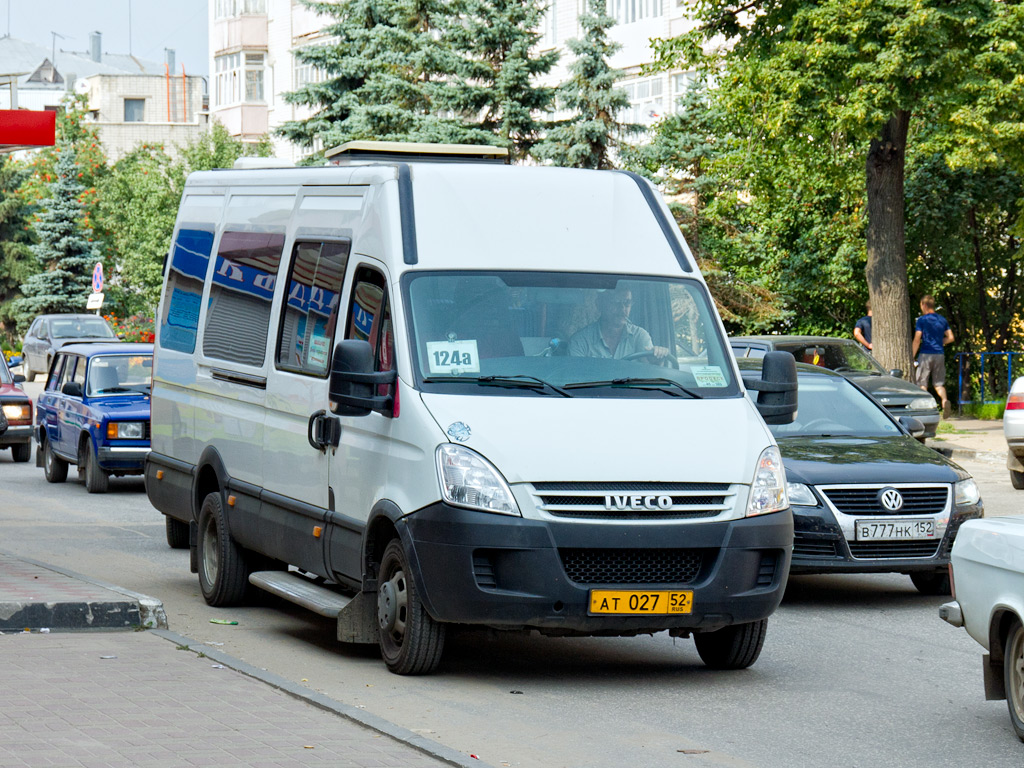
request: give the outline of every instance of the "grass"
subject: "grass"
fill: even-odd
[[[950,421],[941,420],[936,429],[937,434],[971,434],[973,431],[958,428]]]
[[[982,420],[1001,420],[1005,409],[1005,402],[1001,402],[991,403],[966,403],[961,406],[963,415],[972,418]]]

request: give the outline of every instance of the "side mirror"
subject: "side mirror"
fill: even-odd
[[[925,426],[920,420],[912,416],[900,416],[899,423],[909,432],[910,436],[916,439],[921,439],[925,433]]]
[[[11,367],[14,367],[22,364],[23,361],[22,356],[12,356],[8,362]]]
[[[353,339],[340,341],[335,348],[330,378],[329,395],[332,413],[345,416],[364,416],[374,411],[390,416],[393,408],[393,395],[375,395],[377,385],[393,385],[397,378],[395,371],[374,372],[374,359],[372,347],[367,341]]]
[[[889,370],[889,375],[890,375],[896,378],[903,378],[904,372],[900,369],[894,369]]]
[[[795,420],[797,412],[797,383],[796,362],[792,353],[775,351],[766,353],[763,359],[760,379],[743,379],[747,388],[758,391],[756,406],[766,424],[773,425],[790,424]]]
[[[66,395],[76,397],[83,397],[83,389],[81,383],[73,381],[68,381],[63,386],[61,392]]]
[[[26,382],[26,377],[22,374],[13,374],[13,381],[15,384],[22,383]]]

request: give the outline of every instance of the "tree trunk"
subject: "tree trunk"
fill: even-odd
[[[880,136],[871,141],[866,166],[868,221],[866,240],[867,255],[866,276],[873,313],[872,339],[874,355],[884,367],[901,369],[911,380],[913,372],[911,350],[912,331],[908,291],[905,240],[904,179],[907,140],[910,112],[901,110],[896,112],[884,127]]]

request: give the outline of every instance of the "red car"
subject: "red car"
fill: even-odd
[[[27,462],[31,454],[32,427],[33,421],[33,408],[31,400],[24,390],[18,385],[25,380],[24,376],[11,374],[4,357],[0,354],[0,407],[4,418],[0,418],[0,449],[11,448],[14,462]],[[6,420],[7,428],[3,430],[3,425]]]

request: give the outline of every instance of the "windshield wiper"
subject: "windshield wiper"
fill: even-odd
[[[425,383],[472,383],[484,386],[491,386],[515,388],[524,388],[536,391],[550,391],[564,397],[572,397],[571,393],[560,387],[540,378],[527,375],[490,375],[479,377],[465,377],[459,376],[437,377],[428,377],[423,379]]]
[[[119,386],[112,387],[102,388],[97,390],[97,394],[107,393],[128,392],[136,392],[137,390],[130,388]]]
[[[629,377],[603,381],[581,382],[566,384],[564,389],[577,389],[603,387],[623,387],[652,388],[676,396],[681,396],[676,392],[680,392],[694,399],[703,399],[702,395],[685,387],[673,379],[656,377],[652,378]],[[667,388],[669,386],[675,389]]]

